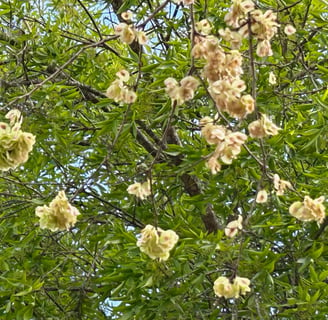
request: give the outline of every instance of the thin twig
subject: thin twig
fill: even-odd
[[[298,0],[297,2],[293,3],[290,5],[286,6],[281,9],[278,9],[277,12],[281,12],[289,9],[295,6],[303,1],[304,0]]]
[[[156,8],[150,16],[146,18],[146,20],[140,24],[135,27],[137,28],[144,29],[144,28],[149,21],[153,19],[156,14],[160,11],[168,4],[170,0],[165,0],[160,6]]]
[[[77,0],[78,2],[82,7],[86,13],[89,17],[97,32],[101,40],[103,38],[101,33],[95,21],[92,16],[88,10],[82,2],[81,0]]]
[[[195,21],[193,4],[191,4],[190,7],[190,14],[191,28],[190,35],[191,47],[193,50],[195,43],[195,38],[194,40],[195,34]],[[191,52],[190,55],[191,55],[190,60],[190,68],[188,74],[189,75],[191,75],[193,73],[194,69],[194,57]]]
[[[98,173],[101,168],[109,159],[116,143],[117,143],[119,137],[122,131],[127,118],[127,116],[130,110],[130,104],[129,104],[126,111],[124,115],[120,126],[112,143],[110,147],[109,148],[108,152],[104,158],[93,173],[90,176],[75,192],[73,196],[71,197],[70,201],[73,201],[77,196],[90,182]]]
[[[149,177],[150,183],[151,197],[152,203],[154,210],[154,223],[155,227],[157,227],[158,221],[158,213],[155,201],[152,184],[153,179],[152,178],[152,172],[154,165],[159,157],[164,148],[166,144],[166,138],[174,116],[177,105],[177,101],[174,101],[172,105],[172,109],[168,119],[167,124],[162,137],[161,142],[158,149],[156,154],[149,168]]]
[[[52,74],[41,82],[37,84],[34,88],[25,94],[18,97],[7,104],[7,108],[8,107],[14,104],[18,101],[22,99],[26,98],[30,96],[36,91],[40,88],[46,83],[53,79],[69,65],[76,59],[77,59],[80,54],[89,48],[95,47],[98,46],[103,43],[112,39],[112,38],[108,39],[102,39],[101,41],[94,43],[92,43],[84,47],[83,47],[79,50],[67,61]]]

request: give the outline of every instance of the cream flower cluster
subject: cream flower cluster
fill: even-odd
[[[246,88],[245,82],[239,78],[243,74],[242,63],[242,57],[240,52],[235,50],[225,53],[216,38],[212,36],[200,36],[195,39],[195,45],[191,52],[195,58],[203,58],[207,61],[203,71],[204,76],[209,80],[209,91],[216,104],[217,108],[228,113],[233,117],[238,118],[243,118],[248,114],[254,112],[254,99],[249,95],[242,96],[242,93]]]
[[[265,114],[262,114],[260,119],[252,122],[249,124],[248,128],[250,136],[256,138],[262,138],[266,136],[273,135],[271,136],[277,135],[279,130],[281,130],[281,128],[280,128],[273,123]]]
[[[49,205],[39,206],[36,209],[36,214],[40,219],[40,228],[43,229],[47,228],[52,231],[65,230],[69,230],[70,227],[74,226],[77,220],[77,216],[80,214],[77,208],[76,208],[69,203],[64,191],[60,191],[56,197],[56,198],[51,201]]]
[[[242,225],[243,219],[241,215],[239,215],[237,220],[234,220],[228,223],[224,231],[226,236],[232,238],[236,236],[239,230],[242,230]]]
[[[131,185],[127,188],[127,191],[128,193],[136,196],[142,200],[143,200],[151,194],[150,182],[148,179],[146,182],[142,183],[135,183]]]
[[[249,27],[247,22],[248,14],[250,18],[251,31],[254,38],[258,40],[257,48],[256,52],[259,57],[272,56],[272,51],[270,41],[277,32],[279,25],[277,22],[277,15],[272,10],[268,10],[264,13],[259,9],[254,10],[255,7],[253,2],[249,0],[241,1],[243,0],[233,0],[233,4],[229,12],[225,17],[225,22],[233,28],[237,29],[237,32],[224,30],[219,31],[222,37],[233,44],[233,47],[239,47],[242,38],[248,37]]]
[[[130,44],[135,41],[138,41],[139,44],[142,45],[146,44],[148,39],[144,31],[140,31],[136,30],[134,26],[123,22],[115,26],[115,34],[118,35],[121,41],[127,44]],[[132,19],[132,13],[128,11],[129,12],[123,12],[121,15],[122,18],[127,21]]]
[[[325,198],[322,196],[318,198],[313,200],[309,196],[305,196],[304,201],[302,202],[298,201],[293,203],[289,208],[289,213],[296,218],[302,221],[316,221],[321,224],[324,220],[326,215],[325,214],[325,208],[323,204]]]
[[[276,192],[276,195],[280,196],[284,194],[287,188],[290,189],[292,189],[292,186],[290,182],[285,180],[280,179],[279,175],[278,174],[274,174],[273,180],[274,184],[274,188]]]
[[[211,170],[212,174],[215,174],[220,171],[221,166],[217,159],[219,159],[226,164],[231,164],[232,162],[237,156],[241,151],[241,146],[246,142],[247,136],[240,132],[233,132],[220,125],[215,125],[210,117],[206,117],[200,120],[200,124],[202,127],[201,131],[202,135],[209,144],[216,144],[216,148],[213,154],[206,163],[207,167]]]
[[[237,31],[233,31],[229,28],[224,28],[226,29],[219,29],[219,34],[221,37],[221,38],[230,43],[232,49],[239,49],[241,45],[243,38],[242,34]]]
[[[258,41],[257,48],[256,52],[259,57],[271,56],[273,53],[271,47],[270,41],[277,32],[279,25],[276,21],[277,21],[277,16],[272,10],[268,10],[264,13],[260,10],[255,10],[251,12],[251,30],[255,37]],[[248,36],[248,29],[247,34]]]
[[[227,13],[224,19],[227,25],[228,25],[234,28],[237,28],[244,24],[248,13],[253,10],[254,10],[254,6],[255,7],[253,2],[249,0],[241,1],[243,0],[234,0],[231,2],[233,2],[232,6],[230,9],[229,13]]]
[[[30,133],[21,131],[22,117],[20,111],[16,109],[13,109],[6,114],[6,119],[9,119],[10,123],[8,124],[0,121],[0,170],[5,171],[10,169],[14,169],[21,164],[25,163],[28,159],[29,154],[32,150],[35,143],[35,136]]]
[[[207,19],[203,19],[195,24],[195,28],[198,33],[203,35],[207,35],[210,34],[212,28],[210,23]]]
[[[140,247],[141,252],[143,252],[148,255],[152,259],[159,258],[160,261],[165,261],[169,258],[170,252],[177,243],[179,238],[177,234],[172,230],[167,230],[165,231],[160,228],[156,228],[151,225],[147,225],[141,232],[141,238],[137,242],[137,246]]]
[[[215,280],[213,288],[215,293],[218,297],[223,297],[227,299],[232,298],[239,298],[241,294],[242,295],[245,295],[246,293],[251,291],[250,287],[250,279],[237,276],[236,276],[232,283],[231,282],[227,277],[221,276]]]
[[[125,84],[130,78],[128,71],[124,70],[120,71],[116,73],[117,78],[109,87],[106,92],[106,96],[111,99],[112,99],[116,102],[121,102],[129,104],[134,103],[137,97],[136,93],[132,90],[129,89]]]
[[[222,47],[221,47],[217,38],[213,36],[209,35],[210,36],[195,36],[195,44],[192,50],[192,55],[198,59],[202,58],[206,60],[206,64],[204,68],[204,76],[208,79],[210,83],[217,80],[235,78],[241,75],[243,72],[241,65],[242,65],[242,57],[240,52],[236,50],[233,50],[228,53],[225,53]]]
[[[246,88],[244,81],[240,79],[235,79],[233,80],[220,80],[216,81],[209,86],[209,91],[214,99],[219,110],[227,112],[229,115],[238,119],[242,119],[243,118],[254,111],[255,105],[253,97],[249,94],[241,96],[241,94]]]
[[[195,78],[191,76],[187,76],[180,81],[180,86],[179,84],[176,79],[175,79],[171,77],[167,78],[164,82],[166,89],[165,89],[167,93],[172,100],[173,101],[171,102],[176,101],[177,106],[181,105],[186,101],[193,99],[195,90],[197,89],[199,85],[199,81]]]

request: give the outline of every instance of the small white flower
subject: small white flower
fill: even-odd
[[[257,195],[256,199],[256,203],[263,203],[267,202],[268,195],[266,190],[262,189],[264,190],[260,190]]]
[[[135,183],[131,185],[127,188],[128,193],[136,196],[142,200],[143,200],[148,196],[151,194],[150,185],[150,183],[148,179],[147,181],[141,184],[142,183]]]
[[[273,85],[275,85],[277,83],[276,78],[276,77],[273,72],[270,72],[269,75],[269,83]]]
[[[124,20],[128,21],[126,20],[131,20],[133,17],[133,13],[129,10],[125,12],[123,12],[122,11],[121,16]]]
[[[286,27],[284,29],[284,33],[289,36],[295,33],[296,31],[296,29],[291,25],[286,25]]]
[[[242,223],[243,219],[241,215],[239,215],[237,220],[234,220],[228,223],[225,229],[225,235],[228,237],[232,238],[236,236],[239,230],[242,230]]]

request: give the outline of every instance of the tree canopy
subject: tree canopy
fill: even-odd
[[[81,0],[2,0],[0,7],[0,319],[152,319],[328,319],[328,256],[325,206],[328,186],[327,153],[328,123],[327,2],[320,0],[229,0],[117,0],[109,1]]]

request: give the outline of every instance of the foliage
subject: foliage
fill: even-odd
[[[280,27],[271,41],[273,56],[261,57],[256,56],[256,39],[250,35],[241,45],[246,92],[256,99],[256,111],[239,120],[221,111],[217,123],[248,135],[248,125],[265,114],[281,129],[278,134],[261,139],[249,137],[231,164],[222,163],[221,171],[213,175],[205,164],[214,149],[201,135],[200,119],[214,116],[218,111],[208,89],[208,83],[202,72],[206,60],[193,58],[191,51],[195,43],[195,24],[206,17],[211,23],[211,34],[218,38],[227,53],[230,49],[230,43],[221,39],[218,30],[227,27],[224,19],[231,5],[230,1],[199,0],[191,5],[166,1],[115,0],[111,1],[77,0],[54,1],[3,0],[0,5],[0,93],[1,122],[7,122],[4,115],[12,109],[19,109],[24,117],[21,130],[34,134],[36,141],[27,163],[0,174],[0,319],[7,319],[250,319],[327,319],[328,257],[326,234],[327,219],[321,224],[300,221],[288,213],[290,205],[308,196],[314,199],[325,196],[328,184],[327,155],[328,98],[327,39],[327,2],[319,0],[256,0],[256,7],[264,11],[271,9],[277,14]],[[62,189],[80,214],[74,227],[66,231],[52,231],[40,228],[35,209],[50,203]],[[175,231],[180,238],[167,261],[152,260],[136,246],[142,229],[148,224]],[[177,105],[164,90],[167,77],[179,80],[191,75],[200,81],[193,98]],[[237,299],[216,296],[212,287],[218,276],[233,279],[236,275],[250,279],[251,290]],[[116,102],[105,95],[107,89],[117,78],[116,73],[124,68],[131,74],[126,86],[137,93],[137,100],[130,104]],[[133,13],[132,23],[147,34],[148,41],[144,46],[135,41],[126,45],[115,31],[115,26],[124,21],[120,14],[128,10]],[[135,182],[145,183],[148,178],[152,184],[143,201],[126,191]],[[223,229],[240,215],[243,219],[242,228],[234,237],[228,237]],[[282,195],[277,195],[273,179],[275,173],[292,185]],[[256,195],[262,188],[268,192],[268,202],[256,203]],[[296,28],[296,34],[286,35],[283,30],[288,24]],[[276,84],[269,84],[270,71],[276,76]]]

